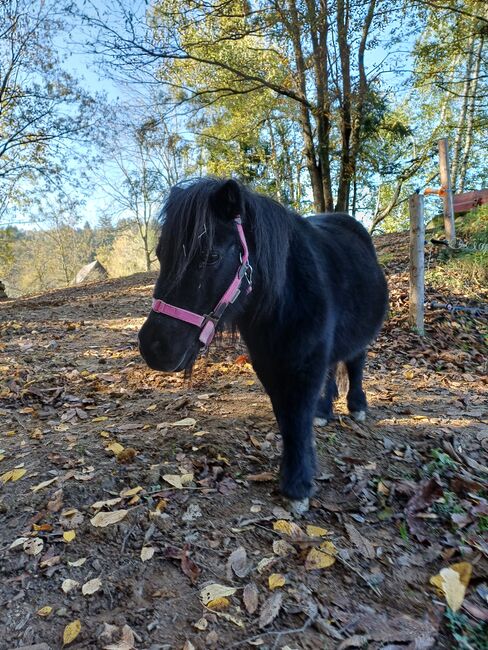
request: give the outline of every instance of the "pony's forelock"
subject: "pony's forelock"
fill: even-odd
[[[208,177],[185,182],[173,187],[163,207],[160,217],[160,222],[162,227],[159,248],[161,252],[161,271],[166,277],[172,279],[171,283],[174,287],[181,281],[189,265],[196,255],[207,254],[212,248],[214,240],[216,219],[219,215],[219,209],[213,200],[217,192],[227,181]],[[241,216],[254,267],[255,288],[253,292],[253,299],[257,312],[264,313],[272,307],[283,290],[286,277],[286,263],[297,215],[273,200],[254,192],[239,184],[242,195],[243,212]]]

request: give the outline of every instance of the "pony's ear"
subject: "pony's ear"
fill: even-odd
[[[215,191],[212,198],[212,206],[215,211],[217,216],[225,220],[233,219],[242,214],[243,197],[241,188],[238,182],[233,179],[230,179],[223,182]]]

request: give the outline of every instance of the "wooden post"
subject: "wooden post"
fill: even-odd
[[[446,238],[448,240],[449,246],[454,247],[456,243],[456,239],[453,202],[453,193],[451,185],[449,156],[448,139],[444,137],[438,141],[440,175],[442,196],[444,207],[444,223]]]
[[[425,236],[424,213],[424,195],[416,193],[409,196],[410,230],[410,274],[409,297],[409,322],[411,327],[415,328],[418,334],[423,336],[425,332],[424,327],[424,254]]]

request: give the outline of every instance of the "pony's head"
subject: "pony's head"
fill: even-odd
[[[228,322],[235,316],[250,286],[250,267],[247,257],[247,243],[238,218],[245,218],[243,188],[234,180],[207,179],[196,180],[188,185],[177,186],[172,189],[162,211],[162,228],[156,252],[160,263],[160,273],[155,286],[153,308],[139,333],[139,345],[142,356],[152,369],[164,371],[190,370],[199,352],[211,339],[219,317],[225,302],[225,318]]]

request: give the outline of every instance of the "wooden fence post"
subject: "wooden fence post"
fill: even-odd
[[[454,247],[456,243],[456,238],[454,217],[453,194],[451,185],[449,156],[448,139],[444,137],[438,141],[440,178],[442,194],[442,198],[444,206],[444,225],[446,237],[450,246]]]
[[[418,334],[423,336],[425,332],[424,327],[424,254],[425,236],[424,213],[424,194],[414,193],[409,198],[410,228],[410,273],[409,296],[409,322],[411,326],[415,328]]]

